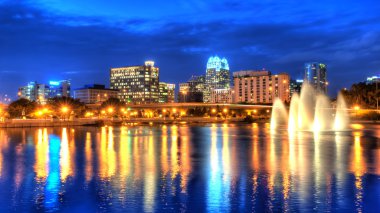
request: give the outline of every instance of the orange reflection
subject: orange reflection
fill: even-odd
[[[121,128],[120,143],[119,158],[119,162],[120,168],[119,166],[120,174],[120,175],[123,181],[129,175],[131,167],[130,165],[131,165],[130,159],[131,153],[130,144],[131,146],[131,138],[128,134],[126,126]]]
[[[113,176],[115,174],[116,168],[116,154],[114,149],[113,128],[114,127],[102,127],[101,132],[101,136],[99,160],[99,175],[101,179],[109,178]]]
[[[89,182],[92,178],[93,173],[92,162],[93,155],[92,152],[91,141],[92,143],[91,137],[91,133],[89,132],[86,133],[85,151],[85,160],[86,158],[85,167],[85,176],[86,182]]]
[[[355,184],[356,190],[355,199],[355,203],[358,212],[362,212],[363,191],[363,188],[362,177],[366,172],[366,166],[364,158],[363,160],[362,152],[361,143],[360,145],[361,132],[354,132],[354,144],[351,159],[351,171],[354,173],[355,177]]]
[[[45,127],[42,131],[42,129],[38,129],[37,134],[37,143],[35,146],[35,161],[34,170],[36,174],[37,178],[41,178],[41,179],[45,180],[49,172],[49,144],[48,139],[47,130]]]
[[[259,154],[258,149],[259,143],[258,139],[259,129],[257,127],[257,123],[255,123],[254,122],[252,131],[253,133],[253,139],[252,156],[252,167],[254,171],[258,171],[259,169],[260,164],[259,161]]]
[[[165,125],[162,128],[162,135],[161,154],[161,166],[163,174],[165,177],[169,170],[168,159],[168,147],[167,149],[168,142],[167,129]]]
[[[178,153],[178,127],[175,125],[174,124],[171,128],[172,139],[171,142],[171,161],[172,175],[172,179],[173,179],[178,175],[179,171]]]
[[[113,127],[109,127],[108,130],[108,142],[106,154],[107,158],[107,177],[110,177],[114,175],[116,170],[116,154],[114,148],[114,142],[113,131]]]
[[[144,143],[148,142],[147,143],[147,154],[145,154],[144,165],[145,163],[146,172],[144,178],[144,211],[147,212],[153,212],[155,203],[156,185],[156,170],[155,149],[155,145],[153,141],[153,135],[151,130],[148,137],[148,141],[144,140]]]
[[[67,129],[63,127],[62,132],[61,144],[60,153],[60,161],[61,173],[60,171],[61,181],[64,182],[65,182],[68,176],[71,176],[73,173],[71,162],[71,156],[69,150],[68,136]]]
[[[180,156],[180,163],[181,187],[181,191],[186,194],[186,186],[188,181],[188,177],[191,172],[190,152],[191,147],[189,143],[190,139],[189,138],[190,133],[189,132],[189,127],[181,127],[180,130],[181,139]]]

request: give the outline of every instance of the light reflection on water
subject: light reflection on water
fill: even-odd
[[[214,124],[203,126],[175,125],[129,127],[73,128],[55,129],[51,128],[31,129],[0,129],[0,211],[93,211],[108,212],[199,211],[221,212],[240,211],[330,211],[335,210],[365,212],[380,209],[380,126],[370,125],[352,125],[353,130],[344,132],[326,132],[318,134],[303,132],[288,134],[286,130],[270,130],[267,124]]]

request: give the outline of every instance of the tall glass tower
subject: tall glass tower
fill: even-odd
[[[313,62],[311,63],[306,63],[305,66],[305,70],[304,81],[309,83],[311,85],[319,92],[323,93],[327,93],[327,86],[328,84],[326,75],[327,69],[326,70],[326,65],[322,63]]]
[[[211,92],[215,89],[229,89],[230,87],[230,75],[228,61],[224,58],[222,58],[222,59],[217,56],[213,56],[208,59],[206,72],[205,81],[205,88],[203,96],[203,99],[206,103],[211,101]]]

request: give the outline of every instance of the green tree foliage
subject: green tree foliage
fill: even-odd
[[[8,107],[8,112],[10,117],[13,118],[22,118],[24,111],[24,116],[29,117],[35,110],[37,106],[37,103],[24,98],[21,98],[11,103]]]
[[[378,88],[377,92],[376,89],[376,85],[375,83],[371,84],[367,84],[363,82],[360,83],[354,84],[353,84],[349,90],[343,90],[341,91],[344,96],[348,106],[358,105],[362,108],[376,108],[376,103],[378,97],[380,100],[380,88]],[[378,86],[380,87],[380,84]]]
[[[77,117],[82,117],[84,114],[86,110],[86,108],[85,104],[79,101],[79,99],[74,99],[70,97],[55,97],[47,100],[47,107],[51,110],[53,110],[55,115],[60,115],[61,111],[61,110],[63,107],[67,107],[69,109],[69,113],[75,113],[73,114]]]

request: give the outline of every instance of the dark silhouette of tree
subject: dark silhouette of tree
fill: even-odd
[[[375,83],[371,84],[367,84],[363,82],[359,82],[361,83],[353,84],[349,90],[343,90],[341,91],[349,107],[350,106],[359,105],[360,107],[365,108],[376,108],[376,102],[378,97],[379,99],[380,95],[380,90],[379,88],[377,92],[376,90],[376,85]]]
[[[37,107],[37,103],[24,98],[21,98],[11,103],[8,107],[8,112],[10,117],[13,118],[21,118],[24,116],[28,117],[34,112]]]

